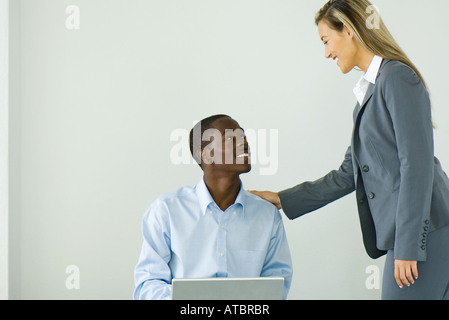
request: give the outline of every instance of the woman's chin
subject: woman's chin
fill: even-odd
[[[343,66],[340,66],[340,69],[343,74],[347,74],[353,69],[351,68],[347,68]]]

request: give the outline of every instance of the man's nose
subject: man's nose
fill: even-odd
[[[236,143],[237,145],[235,146],[239,147],[243,147],[241,146],[245,147],[247,146],[247,142],[246,139],[242,138],[244,139],[237,139]]]

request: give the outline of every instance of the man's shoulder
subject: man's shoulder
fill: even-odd
[[[156,202],[160,202],[169,203],[175,200],[178,200],[190,197],[194,194],[194,190],[195,186],[184,186],[172,191],[171,191],[159,196],[155,201]]]
[[[194,190],[195,186],[184,186],[174,190],[166,193],[159,196],[153,201],[147,211],[156,210],[160,211],[160,209],[168,209],[165,211],[168,211],[175,206],[179,206],[183,204],[181,203],[192,201],[192,197],[194,194]]]
[[[250,209],[257,210],[258,212],[262,211],[272,215],[280,215],[279,211],[276,206],[269,202],[249,192],[245,191],[246,195],[246,204],[249,208]]]

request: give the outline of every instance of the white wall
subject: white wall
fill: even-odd
[[[130,299],[133,288],[133,271],[141,246],[140,224],[143,213],[155,197],[184,185],[194,184],[202,177],[199,167],[193,164],[175,165],[170,153],[179,142],[169,140],[172,134],[190,130],[194,121],[216,113],[228,113],[246,129],[278,130],[278,160],[275,175],[260,175],[262,165],[256,164],[251,173],[242,176],[246,189],[281,190],[306,180],[314,180],[340,166],[351,136],[352,112],[356,102],[352,89],[362,73],[356,72],[343,76],[333,62],[324,59],[324,50],[314,24],[314,14],[324,4],[325,0],[196,0],[184,1],[128,0],[19,0],[17,7],[19,38],[17,48],[17,95],[10,125],[14,126],[10,139],[12,160],[10,196],[10,299]],[[285,221],[295,269],[290,299],[379,299],[381,290],[366,288],[367,268],[374,266],[382,273],[383,259],[372,261],[364,252],[354,197],[351,195],[297,221]],[[431,90],[435,120],[439,128],[435,132],[436,153],[445,168],[449,167],[449,109],[445,96],[448,90],[446,54],[449,50],[445,25],[449,3],[445,0],[420,1],[416,0],[377,0],[377,4],[388,27],[424,75]],[[65,11],[71,4],[79,8],[79,29],[70,29],[76,22],[76,11]]]
[[[8,187],[9,183],[8,177],[9,167],[8,155],[9,143],[9,125],[8,121],[9,117],[9,84],[9,5],[7,0],[0,0],[0,48],[2,48],[0,51],[0,178],[0,269],[0,299],[7,299],[9,288],[8,258],[9,240],[9,191]]]

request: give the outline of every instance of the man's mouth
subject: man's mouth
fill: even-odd
[[[249,157],[249,153],[243,153],[237,156],[235,157],[238,158]]]

